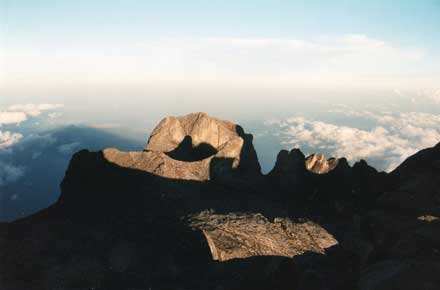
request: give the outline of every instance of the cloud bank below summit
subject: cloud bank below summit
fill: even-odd
[[[20,128],[17,126],[31,118],[36,117],[47,111],[52,111],[63,107],[63,104],[16,104],[10,106],[5,110],[0,110],[0,128],[6,125],[11,129],[5,130],[0,130],[0,186],[3,186],[9,183],[14,182],[24,176],[25,172],[25,167],[15,165],[8,160],[9,158],[10,150],[25,137],[22,133],[10,131],[12,130],[16,131]]]
[[[8,107],[6,110],[0,111],[0,128],[4,125],[17,125],[28,120],[29,117],[35,117],[41,115],[44,111],[48,111],[58,109],[64,106],[61,104],[16,104]],[[4,131],[0,130],[0,149],[4,149],[13,145],[19,141],[23,136],[22,134],[9,131]]]
[[[374,112],[366,110],[353,110],[346,106],[341,106],[328,112],[350,118],[348,124],[338,124],[315,120],[311,118],[299,117],[294,117],[283,120],[268,122],[272,126],[278,126],[279,130],[278,134],[281,138],[283,145],[290,148],[297,147],[304,149],[306,153],[323,152],[335,157],[345,157],[352,162],[364,159],[380,170],[391,171],[409,156],[422,149],[436,145],[440,140],[440,115],[417,112]],[[359,123],[359,121],[367,121],[373,124],[368,128],[359,128],[349,124],[354,123]],[[351,122],[354,118],[358,122]]]

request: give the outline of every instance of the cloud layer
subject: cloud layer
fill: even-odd
[[[28,118],[27,117],[26,113],[22,112],[8,111],[0,111],[0,126],[3,125],[14,124],[18,124],[26,120]]]
[[[25,171],[24,167],[16,166],[0,161],[0,186],[2,186],[8,183],[17,181],[20,178],[24,175],[24,171]]]
[[[21,123],[26,121],[30,117],[35,117],[41,115],[45,111],[53,110],[58,109],[64,106],[61,104],[17,104],[9,106],[6,110],[0,110],[0,127],[3,125],[17,125]],[[17,143],[23,136],[22,134],[9,131],[4,131],[0,130],[0,149],[4,149],[13,145]]]
[[[21,177],[24,175],[24,167],[14,166],[10,164],[4,163],[0,161],[0,186],[7,184],[7,183],[16,181]]]
[[[369,111],[356,111],[345,108],[344,110],[332,110],[332,113],[338,113],[346,116],[373,121],[375,125],[368,129],[362,129],[346,125],[340,125],[298,117],[290,118],[286,120],[277,122],[281,129],[281,134],[284,144],[293,147],[306,148],[307,153],[321,151],[336,157],[345,157],[350,161],[356,161],[360,159],[365,159],[379,169],[389,171],[393,169],[409,156],[424,148],[433,146],[440,141],[440,115],[414,112],[399,113],[385,112],[377,113]]]
[[[35,117],[41,115],[45,111],[53,110],[58,109],[64,106],[61,104],[16,104],[8,107],[7,110],[0,111],[0,126],[4,124],[18,124],[22,122],[27,120],[28,117]]]
[[[19,141],[23,136],[22,134],[18,133],[13,133],[9,131],[0,131],[0,150],[3,149],[5,149],[19,142]]]
[[[65,84],[67,79],[74,83],[101,84],[127,84],[164,81],[168,84],[193,81],[231,82],[244,85],[248,83],[257,84],[259,80],[266,84],[275,84],[279,86],[301,86],[305,84],[323,87],[362,85],[377,88],[385,86],[389,88],[409,86],[413,88],[438,83],[438,76],[432,73],[429,52],[422,47],[408,47],[378,39],[362,34],[348,34],[329,37],[319,36],[307,39],[295,38],[261,38],[229,37],[185,38],[164,38],[133,43],[120,43],[116,45],[96,44],[85,47],[63,47],[55,54],[45,47],[24,53],[10,52],[8,60],[11,80],[7,83],[18,86],[23,79],[31,80],[37,84],[45,84],[49,83]],[[413,72],[417,67],[417,74],[409,76],[407,72]],[[12,78],[19,74],[21,78]]]
[[[24,135],[18,132],[0,130],[0,187],[8,183],[16,181],[24,175],[25,169],[24,167],[14,165],[11,161],[7,161],[8,150],[18,143],[23,139]],[[44,112],[61,108],[64,105],[58,104],[17,104],[8,107],[6,110],[0,110],[0,127],[7,125],[10,127],[14,125],[18,125],[26,121],[30,118],[39,116]],[[18,130],[19,127],[15,127],[14,131]]]

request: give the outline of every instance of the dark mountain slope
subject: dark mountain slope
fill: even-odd
[[[0,187],[0,221],[10,221],[30,214],[53,203],[58,199],[60,192],[59,185],[64,175],[65,170],[73,153],[83,148],[87,148],[91,150],[100,150],[111,145],[126,150],[138,150],[143,147],[141,143],[110,134],[104,131],[88,127],[70,126],[28,136],[20,143],[13,147],[11,153],[0,155],[0,161],[7,162],[23,169],[25,175],[16,181]]]
[[[61,187],[63,193],[54,205],[29,217],[7,224],[0,224],[0,288],[5,290],[20,289],[240,289],[348,289],[440,289],[440,270],[438,252],[438,218],[435,214],[439,192],[434,190],[418,206],[393,206],[401,200],[402,192],[410,192],[414,199],[425,194],[417,189],[435,188],[439,172],[437,166],[428,164],[425,171],[418,173],[423,167],[420,162],[436,163],[440,145],[409,158],[411,165],[390,174],[379,173],[362,161],[350,167],[344,159],[339,159],[336,166],[326,173],[317,174],[306,169],[305,156],[298,150],[280,152],[274,169],[266,176],[261,174],[250,136],[231,124],[199,113],[162,121],[143,152],[124,152],[114,149],[92,152],[83,150],[73,155]],[[214,149],[196,160],[176,160],[170,151],[186,157],[201,145],[207,144]],[[411,187],[406,184],[422,184],[423,179],[424,187]]]

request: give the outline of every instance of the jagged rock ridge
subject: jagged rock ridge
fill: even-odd
[[[106,149],[100,152],[80,151],[73,156],[61,186],[62,194],[56,204],[28,218],[0,226],[0,288],[5,290],[82,289],[284,289],[288,290],[327,289],[343,290],[416,289],[439,289],[440,265],[438,244],[440,199],[439,184],[440,145],[424,150],[410,158],[390,174],[380,173],[361,160],[351,167],[344,158],[327,160],[321,155],[306,156],[298,149],[280,151],[274,169],[267,175],[261,174],[251,135],[245,134],[241,127],[200,113],[180,117],[165,118],[155,129],[143,152],[122,152],[116,149]]]
[[[320,153],[321,154],[313,154],[309,156],[305,159],[306,167],[309,171],[319,174],[324,174],[329,172],[334,169],[335,169],[338,164],[338,159],[334,158],[331,158],[327,160],[324,155]]]

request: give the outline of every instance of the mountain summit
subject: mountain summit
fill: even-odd
[[[211,117],[204,113],[195,113],[180,117],[168,117],[162,120],[153,131],[143,152],[122,152],[116,149],[107,149],[103,151],[103,155],[108,161],[121,166],[144,171],[159,176],[172,179],[201,181],[219,178],[231,177],[234,172],[249,175],[260,175],[260,168],[255,150],[252,143],[252,135],[246,134],[241,127],[231,122]]]
[[[440,260],[438,245],[439,238],[440,202],[439,181],[440,145],[423,150],[411,157],[390,174],[380,173],[363,161],[350,166],[344,158],[327,160],[321,155],[305,156],[299,149],[281,150],[273,170],[267,175],[262,174],[250,136],[239,125],[211,117],[203,112],[179,117],[169,117],[162,120],[150,136],[143,152],[125,152],[112,148],[96,152],[82,150],[73,155],[61,185],[61,197],[50,207],[24,219],[0,225],[0,288],[5,290],[88,289],[116,290],[153,289],[259,289],[298,290],[328,289],[333,290],[440,289]]]

